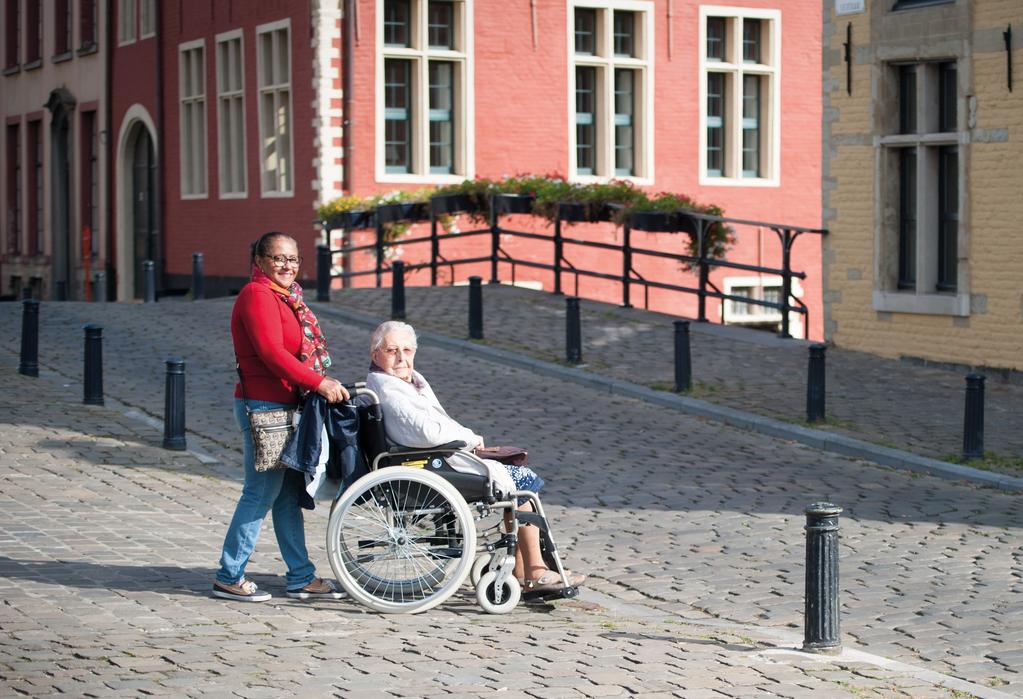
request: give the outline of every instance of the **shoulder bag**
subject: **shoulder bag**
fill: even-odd
[[[294,421],[295,409],[281,408],[253,411],[246,404],[245,408],[249,422],[253,444],[255,471],[260,472],[286,467],[279,459],[286,444],[294,433]],[[236,368],[239,378],[243,402],[245,399],[245,392],[240,365],[236,362]]]

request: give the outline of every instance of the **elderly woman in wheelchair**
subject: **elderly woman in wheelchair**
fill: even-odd
[[[451,596],[469,574],[480,605],[488,612],[500,613],[513,610],[522,595],[545,598],[574,596],[585,576],[564,570],[538,495],[543,480],[528,467],[503,464],[474,454],[484,446],[482,438],[447,415],[427,382],[413,367],[417,343],[412,326],[391,320],[379,326],[373,334],[371,349],[372,365],[364,387],[356,389],[361,405],[360,445],[372,463],[371,472],[347,488],[334,503],[328,527],[328,555],[337,578],[355,599],[383,612],[414,612],[427,610]],[[503,514],[503,520],[486,527],[482,523],[493,514]],[[481,521],[481,532],[477,534],[476,520]]]

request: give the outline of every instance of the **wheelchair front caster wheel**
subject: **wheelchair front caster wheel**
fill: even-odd
[[[481,578],[489,569],[492,558],[492,554],[488,553],[478,555],[474,562],[470,572],[470,581],[472,586],[475,587],[478,585]]]
[[[493,614],[502,614],[511,611],[518,603],[521,597],[521,588],[519,582],[514,577],[510,577],[500,586],[496,585],[497,573],[493,571],[484,574],[480,579],[476,587],[476,595],[479,605],[487,612]]]

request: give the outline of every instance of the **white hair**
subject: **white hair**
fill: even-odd
[[[374,330],[371,339],[371,353],[375,352],[383,347],[386,337],[391,334],[398,333],[405,333],[411,338],[413,346],[417,348],[417,337],[414,328],[410,325],[401,321],[390,320],[382,323]]]

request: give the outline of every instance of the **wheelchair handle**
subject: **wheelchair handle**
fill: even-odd
[[[362,396],[366,396],[372,399],[373,404],[379,404],[379,398],[375,392],[367,388],[364,381],[361,381],[344,384],[341,385],[348,391],[351,401]]]

